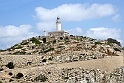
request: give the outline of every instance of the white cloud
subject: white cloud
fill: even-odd
[[[38,24],[36,25],[38,30],[41,31],[49,31],[53,29],[55,29],[55,23],[53,22],[38,22],[40,23],[36,23]]]
[[[82,28],[79,27],[73,28],[69,30],[66,31],[70,33],[70,35],[82,35],[83,33],[83,32]]]
[[[115,14],[112,18],[113,21],[115,22],[119,22],[120,20],[120,14]]]
[[[87,31],[86,36],[87,36],[98,39],[102,39],[113,38],[119,40],[121,42],[123,41],[119,39],[122,38],[120,36],[121,30],[116,28],[107,28],[103,27],[99,27],[97,28],[91,28]]]
[[[0,45],[1,49],[9,48],[7,47],[9,46],[10,47],[11,46],[22,41],[23,40],[29,38],[33,36],[36,36],[37,34],[30,31],[32,27],[31,25],[22,25],[18,27],[17,27],[13,25],[10,25],[3,27],[1,25],[0,30],[0,35],[1,33],[0,37],[1,41],[0,40]]]
[[[117,40],[122,43],[120,44],[123,44],[123,41],[121,37],[121,30],[116,28],[109,28],[101,27],[95,28],[91,28],[85,32],[83,32],[82,28],[76,27],[77,28],[73,28],[69,30],[67,30],[70,34],[71,36],[71,34],[74,35],[79,35],[77,36],[82,35],[83,36],[84,35],[88,37],[94,38],[97,39],[102,39],[103,40],[108,38],[112,38]]]
[[[34,16],[40,20],[40,21],[37,25],[39,30],[42,30],[44,27],[44,26],[48,26],[45,28],[49,28],[46,30],[50,29],[48,30],[52,29],[51,30],[55,27],[52,27],[55,24],[50,24],[51,22],[55,23],[56,17],[59,16],[60,16],[63,21],[79,21],[89,19],[97,18],[111,15],[115,14],[116,10],[116,8],[114,8],[112,4],[99,4],[95,3],[90,5],[88,4],[64,4],[55,8],[51,9],[47,9],[42,7],[36,7],[35,12],[36,12],[36,16]],[[40,28],[39,26],[40,24]],[[49,27],[50,25],[51,27]],[[41,27],[42,29],[40,29]]]

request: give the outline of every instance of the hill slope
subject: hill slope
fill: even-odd
[[[92,38],[80,36],[56,37],[58,38],[51,37],[47,37],[39,36],[38,37],[34,37],[26,40],[23,40],[22,42],[11,47],[6,50],[1,50],[0,55],[0,80],[4,83],[12,82],[17,83],[17,82],[30,83],[46,82],[47,83],[123,83],[124,81],[123,76],[124,78],[124,64],[123,60],[124,60],[123,56],[124,50],[121,46],[119,42],[114,39],[108,38],[110,39],[104,40],[97,40]],[[9,69],[7,64],[11,62],[12,63],[14,67],[14,69]],[[18,77],[18,76],[22,76],[23,77]]]

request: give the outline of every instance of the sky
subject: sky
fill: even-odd
[[[104,40],[108,38],[112,38],[117,40],[122,43],[120,44],[124,47],[124,39],[123,35],[124,31],[124,5],[124,0],[0,0],[0,49],[6,49],[14,45],[15,44],[20,43],[22,40],[37,36],[43,36],[43,31],[46,31],[47,33],[51,31],[55,31],[56,29],[56,19],[59,15],[61,22],[62,26],[62,30],[68,31],[70,34],[80,36],[85,36],[97,39]]]

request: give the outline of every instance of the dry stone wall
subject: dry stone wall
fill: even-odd
[[[94,68],[98,67],[96,68],[105,69],[103,68],[110,70],[111,68],[111,70],[119,66],[123,66],[124,65],[123,60],[123,56],[104,56],[104,58],[102,54],[97,54],[97,53],[93,55],[91,55],[92,53],[77,51],[78,52],[74,51],[76,52],[67,52],[63,54],[59,54],[50,56],[46,55],[40,56],[42,55],[0,55],[0,67],[6,66],[9,62],[13,62],[14,66],[18,68],[30,67],[41,66],[45,65],[56,64],[61,65],[62,63],[65,67],[69,67],[72,66],[68,64],[75,64],[75,67],[79,66],[84,65],[83,67],[89,68],[88,67]],[[95,56],[96,55],[98,56]]]

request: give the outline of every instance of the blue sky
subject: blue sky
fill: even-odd
[[[46,30],[47,32],[51,31],[55,31],[56,27],[55,26],[56,17],[59,16],[61,20],[62,25],[62,29],[71,33],[69,34],[86,36],[98,39],[106,39],[109,37],[116,39],[121,42],[122,46],[124,46],[124,39],[123,35],[124,31],[124,24],[123,26],[124,20],[124,0],[0,0],[0,49],[5,49],[15,44],[20,42],[25,39],[35,36],[43,35],[43,31]]]

